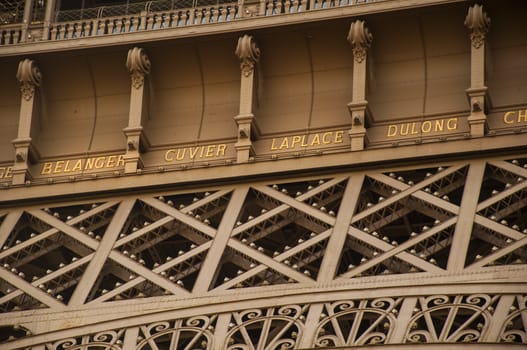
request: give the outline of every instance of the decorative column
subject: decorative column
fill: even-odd
[[[28,37],[29,31],[29,26],[31,22],[33,5],[33,1],[31,0],[25,0],[23,20],[22,29],[20,41],[22,42],[26,42]]]
[[[21,95],[21,101],[19,119],[18,133],[17,138],[12,141],[15,151],[15,160],[12,173],[13,173],[12,184],[22,184],[31,179],[29,172],[29,164],[31,141],[31,127],[34,114],[36,93],[36,89],[41,85],[41,74],[39,69],[34,61],[29,59],[25,59],[19,63],[17,74],[17,78],[20,83]]]
[[[146,143],[146,138],[143,132],[142,122],[144,117],[145,93],[145,80],[150,71],[151,63],[146,53],[142,48],[134,47],[128,51],[126,65],[131,75],[131,84],[130,105],[128,126],[123,129],[127,142],[126,152],[124,156],[125,168],[125,173],[134,173],[142,167],[141,152],[141,147],[142,143]]]
[[[256,123],[254,114],[252,113],[254,92],[254,82],[255,65],[258,61],[260,56],[260,51],[252,36],[245,35],[239,38],[235,53],[240,60],[241,75],[240,98],[240,103],[239,114],[234,118],[238,127],[238,139],[235,145],[237,156],[237,163],[243,163],[248,162],[249,158],[253,153],[252,144],[252,138],[258,137],[259,131]]]
[[[52,19],[55,13],[55,10],[56,0],[47,0],[46,5],[45,15],[44,22],[42,38],[42,40],[49,40],[50,27],[51,25]]]
[[[372,41],[372,35],[366,26],[364,21],[357,20],[351,23],[347,39],[350,44],[351,44],[354,58],[353,71],[353,84],[352,101],[348,103],[348,107],[352,121],[349,133],[351,141],[351,151],[358,151],[364,149],[365,143],[366,130],[365,126],[367,102],[365,98],[366,84],[366,68],[367,50],[370,46]]]
[[[470,133],[472,137],[483,137],[487,128],[485,109],[487,87],[485,85],[485,37],[490,25],[490,19],[483,10],[481,5],[476,4],[469,8],[467,16],[464,23],[470,30],[471,50],[471,84],[470,88],[466,90],[469,99],[471,111],[468,120],[470,127]]]

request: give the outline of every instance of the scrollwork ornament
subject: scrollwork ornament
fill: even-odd
[[[276,342],[277,343],[272,344],[272,347],[269,349],[278,350],[283,350],[292,349],[295,347],[296,343],[296,341],[292,339],[281,339]]]
[[[35,90],[35,86],[32,84],[28,82],[22,82],[20,88],[22,96],[24,99],[24,100],[28,101],[32,99],[34,95]]]
[[[143,48],[134,47],[128,51],[126,66],[131,74],[132,81],[132,85],[136,90],[143,86],[144,82],[144,76],[150,73],[151,63],[146,53]]]
[[[26,58],[20,62],[18,68],[16,77],[21,84],[21,90],[22,96],[27,102],[33,98],[36,86],[40,86],[42,78],[41,72],[35,62],[35,61]]]
[[[424,306],[425,304],[428,308],[429,307],[432,305],[444,305],[449,303],[450,301],[449,297],[445,295],[435,295],[425,299],[425,301]]]
[[[375,332],[368,334],[362,341],[360,345],[367,344],[371,345],[380,344],[385,342],[387,338],[387,335],[383,333],[379,332]]]
[[[350,310],[354,308],[355,308],[355,303],[352,301],[342,301],[344,302],[339,302],[332,305],[332,310],[335,311],[335,310],[342,311]]]
[[[185,325],[189,327],[194,327],[204,329],[211,325],[211,320],[209,317],[205,316],[196,316],[194,317],[189,318],[185,321]]]
[[[279,308],[277,314],[283,316],[288,316],[293,318],[297,318],[301,315],[302,311],[302,310],[301,306],[297,305],[289,305]]]
[[[145,329],[144,332],[146,336],[150,336],[168,329],[171,328],[169,322],[165,321],[163,322],[159,322],[148,325]]]
[[[64,339],[53,344],[52,348],[53,350],[64,349],[69,349],[74,348],[77,344],[77,340],[74,338],[66,338],[68,339]]]
[[[260,54],[260,50],[257,45],[253,37],[246,34],[238,39],[237,47],[236,48],[235,53],[240,60],[241,61],[240,66],[242,72],[245,77],[249,77],[253,72],[254,66],[259,60]]]
[[[416,331],[412,332],[407,336],[406,341],[412,343],[428,343],[432,340],[430,335],[429,332],[420,330],[421,331]]]
[[[481,332],[478,331],[473,329],[467,329],[455,334],[456,338],[449,339],[450,342],[477,342],[481,335]]]
[[[371,44],[373,37],[369,30],[366,26],[364,21],[360,20],[355,20],[357,21],[352,22],[350,28],[347,38],[348,42],[351,44],[354,58],[357,63],[360,63],[364,61],[366,57],[366,53]]]
[[[396,300],[395,300],[391,298],[380,298],[371,301],[370,306],[376,308],[384,310],[388,310],[393,308],[396,304]]]
[[[131,74],[132,85],[135,89],[139,89],[144,83],[144,75],[141,73],[137,71],[133,71]]]
[[[470,37],[472,44],[474,48],[479,49],[483,44],[490,25],[490,19],[487,15],[483,10],[483,5],[475,4],[469,8],[468,13],[464,22],[465,26],[471,30]]]
[[[251,310],[246,310],[242,312],[240,312],[239,317],[240,315],[240,320],[243,322],[261,317],[263,314],[262,310],[258,309],[249,309]]]

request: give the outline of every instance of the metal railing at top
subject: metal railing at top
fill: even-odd
[[[141,31],[146,31],[234,21],[239,19],[256,16],[273,16],[319,10],[392,0],[251,0],[249,5],[245,0],[157,0],[112,6],[105,6],[57,12],[54,19],[46,25],[25,28],[20,24],[13,25],[9,24],[0,25],[0,46],[9,45],[15,45],[22,42],[34,41],[61,40],[108,35],[113,35]]]
[[[86,8],[61,11],[56,12],[55,22],[64,22],[88,19],[97,19],[110,17],[134,15],[140,14],[141,12],[152,13],[150,12],[170,11],[178,9],[202,7],[204,6],[219,5],[232,2],[232,0],[159,0],[155,1],[150,1],[108,6],[103,6],[92,8]]]

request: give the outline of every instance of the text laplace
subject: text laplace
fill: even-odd
[[[271,150],[283,150],[314,147],[325,145],[336,144],[343,143],[343,137],[344,131],[340,130],[341,131],[331,131],[322,133],[308,134],[288,136],[279,138],[273,138],[271,145]]]

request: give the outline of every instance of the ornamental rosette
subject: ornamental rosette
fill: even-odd
[[[27,101],[31,100],[34,96],[35,87],[40,86],[42,78],[41,72],[35,62],[35,61],[26,58],[19,63],[17,74],[16,76],[18,81],[21,83],[21,89],[22,97]]]
[[[143,86],[144,82],[144,76],[150,73],[151,63],[144,49],[138,47],[134,47],[128,51],[126,66],[131,73],[132,85],[136,90]]]
[[[355,20],[357,21],[352,22],[350,28],[347,38],[348,42],[351,44],[355,61],[359,63],[363,62],[366,57],[366,50],[370,47],[373,37],[369,30],[366,26],[364,21],[360,20]]]
[[[252,36],[244,35],[239,38],[235,52],[241,62],[240,67],[244,76],[247,77],[251,75],[254,69],[254,65],[259,61],[260,54],[260,50],[257,45]]]
[[[482,5],[476,4],[469,8],[468,13],[464,22],[465,26],[471,30],[470,37],[472,44],[474,48],[479,49],[483,44],[490,25],[490,19],[484,11]]]

